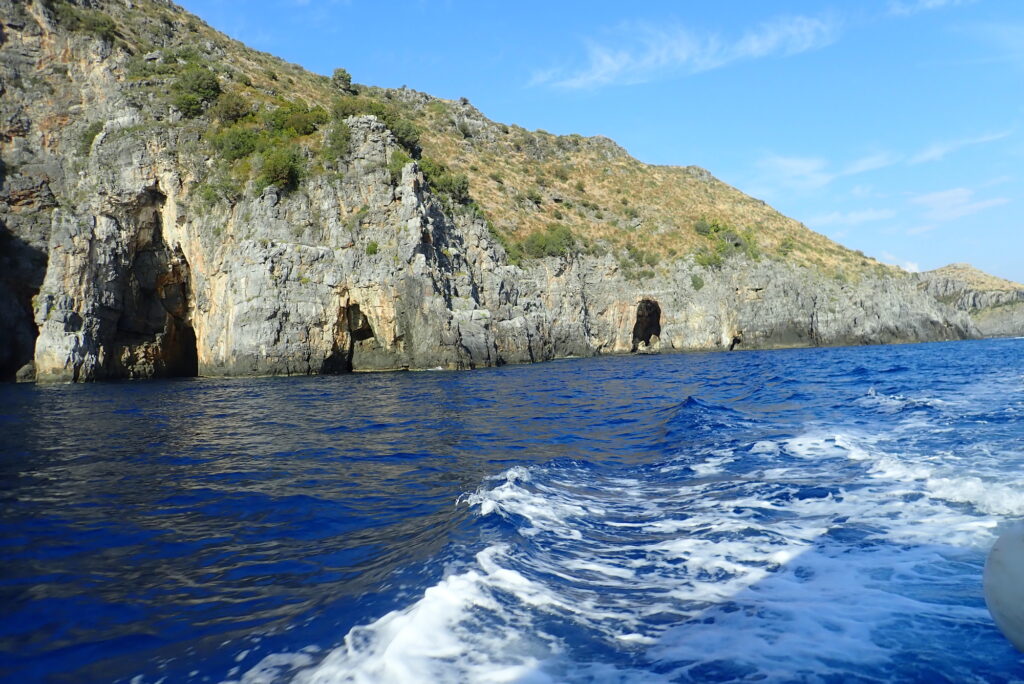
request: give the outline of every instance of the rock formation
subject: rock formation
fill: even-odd
[[[992,276],[982,272],[967,264],[958,263],[946,266],[935,270],[920,274],[919,278],[925,291],[938,299],[969,315],[981,334],[986,337],[1024,336],[1024,285]]]
[[[272,146],[235,153],[215,132],[249,145],[290,106],[279,91],[283,71],[307,101],[329,97],[330,81],[248,50],[196,22],[170,2],[95,0],[0,0],[2,92],[0,108],[0,373],[5,380],[80,381],[128,377],[335,373],[356,370],[472,367],[631,351],[639,346],[678,350],[745,348],[904,342],[965,338],[979,334],[966,309],[908,275],[842,249],[698,170],[644,167],[605,139],[550,140],[547,134],[506,133],[466,103],[446,103],[406,90],[343,95],[371,112],[338,110],[329,125],[312,105],[297,105]],[[503,148],[542,161],[551,149],[573,149],[575,154],[698,189],[701,197],[728,197],[730,216],[755,218],[761,233],[700,221],[685,230],[671,223],[672,213],[650,204],[637,212],[624,195],[616,205],[622,219],[583,203],[583,182],[557,179],[534,194],[491,178],[482,208],[465,194],[465,178],[424,157],[402,122],[389,119],[396,102],[412,109],[425,132],[422,146],[443,152],[452,139],[428,133],[431,111],[443,109],[463,141],[454,160]],[[701,249],[658,257],[607,239],[555,227],[534,240],[514,241],[516,222],[536,222],[539,205],[556,217],[569,212],[575,196],[574,218],[628,235],[651,230]],[[183,73],[206,70],[251,100],[222,98],[219,114],[204,100],[173,99]],[[277,149],[291,149],[296,175],[272,179],[270,160]],[[486,209],[514,201],[518,211],[489,220]],[[820,246],[839,266],[807,261]],[[192,37],[177,36],[175,22],[189,24]],[[802,257],[788,257],[795,243]]]

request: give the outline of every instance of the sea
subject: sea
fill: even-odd
[[[49,386],[0,386],[0,680],[7,682],[242,683],[423,682],[1024,682],[1024,657],[999,633],[985,606],[981,580],[986,553],[1000,533],[1024,519],[1024,338],[909,345],[596,357],[460,372],[406,372],[261,379],[188,379]]]

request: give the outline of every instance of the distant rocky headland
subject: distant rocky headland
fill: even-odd
[[[554,135],[490,121],[465,100],[447,101],[414,91],[354,85],[344,68],[322,77],[231,40],[168,1],[152,0],[0,0],[0,379],[83,381],[117,378],[333,373],[362,370],[474,367],[611,353],[912,342],[1024,334],[1024,287],[957,265],[920,275],[907,273],[837,244],[694,167],[645,166],[608,139]]]

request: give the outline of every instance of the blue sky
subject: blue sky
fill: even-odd
[[[322,74],[343,65],[359,83],[396,87],[404,85],[445,98],[467,97],[491,119],[561,134],[607,135],[640,160],[656,164],[696,165],[849,247],[916,271],[964,260],[997,275],[1024,283],[1024,221],[1021,214],[1024,178],[1024,3],[1017,0],[732,1],[618,2],[377,2],[362,0],[179,0],[180,4],[232,37]]]

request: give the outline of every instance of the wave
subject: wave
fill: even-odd
[[[241,677],[248,684],[289,676],[296,682],[418,682],[691,681],[820,677],[884,679],[911,654],[946,662],[942,677],[1005,680],[1015,667],[1012,652],[972,654],[958,647],[966,635],[992,629],[974,582],[997,524],[978,510],[1021,512],[1024,499],[1009,490],[943,480],[925,464],[880,450],[871,435],[812,432],[781,440],[760,440],[702,455],[691,453],[668,458],[655,466],[611,468],[567,461],[510,469],[459,500],[474,511],[480,532],[499,535],[410,605],[350,631],[339,645],[311,666],[309,653],[277,654]],[[684,402],[680,409],[699,415],[719,413],[702,403]],[[957,505],[966,497],[974,508]]]

